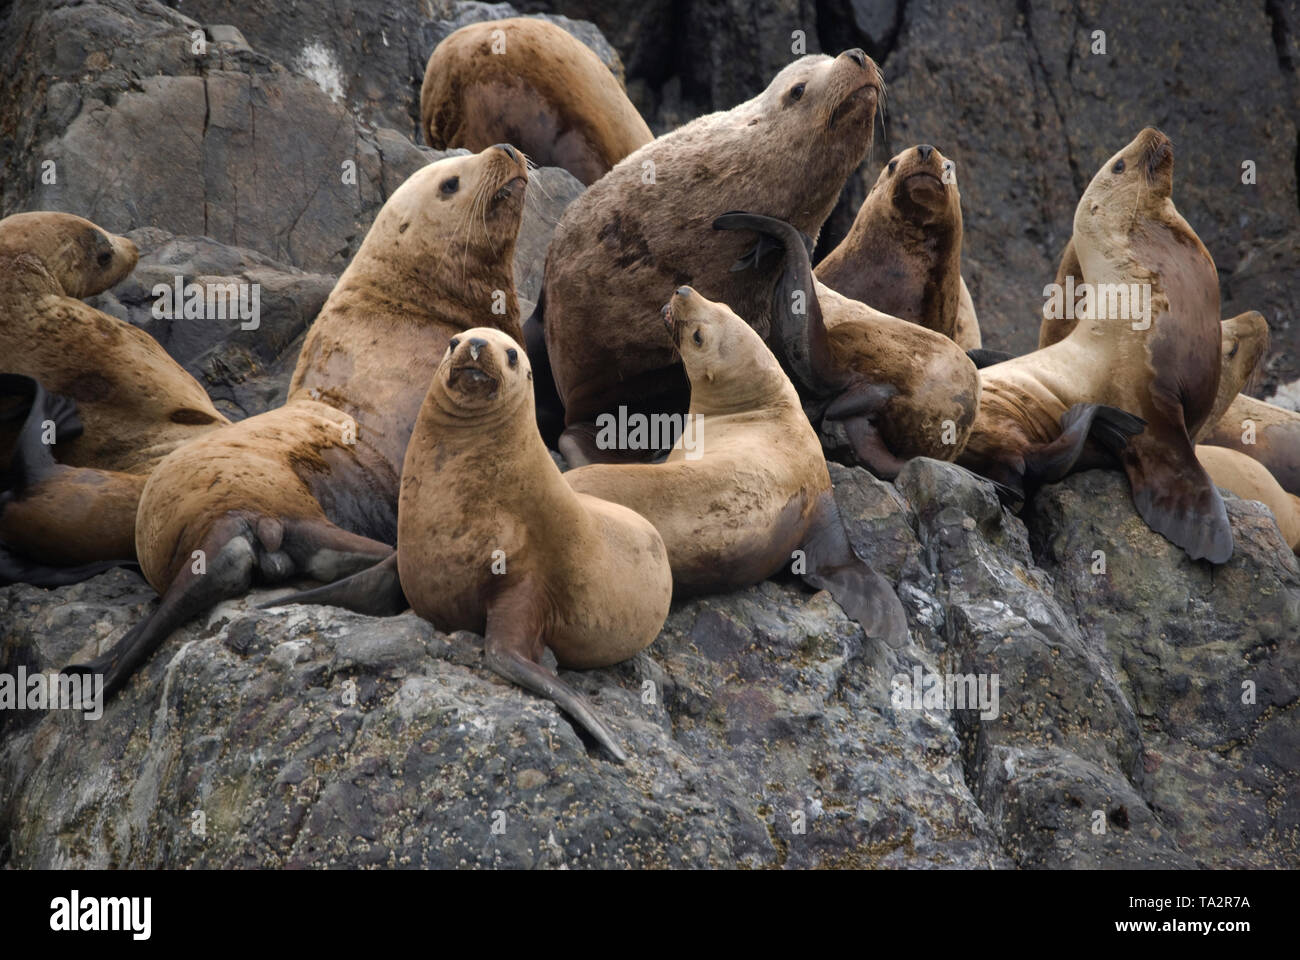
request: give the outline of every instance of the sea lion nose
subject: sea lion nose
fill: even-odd
[[[860,68],[865,68],[867,58],[865,52],[859,48],[853,48],[843,52],[843,55],[848,57],[856,63]]]
[[[915,148],[923,161],[928,161],[935,148],[931,145],[927,144],[921,144]]]
[[[468,341],[471,355],[474,360],[478,359],[480,350],[488,346],[488,342],[484,338],[475,337]]]
[[[499,149],[506,153],[511,159],[517,162],[519,161],[519,156],[517,151],[512,145],[505,143],[499,143],[494,145],[496,149]]]

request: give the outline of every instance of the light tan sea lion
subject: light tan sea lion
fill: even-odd
[[[446,158],[418,170],[390,197],[308,333],[283,407],[223,428],[173,451],[151,474],[140,503],[135,541],[144,575],[163,597],[160,606],[103,654],[70,670],[105,674],[105,690],[111,693],[174,628],[222,599],[244,593],[253,582],[275,583],[296,575],[331,582],[391,555],[396,540],[398,479],[408,439],[432,375],[452,335],[491,322],[520,337],[511,263],[520,222],[527,174],[524,158],[512,147],[500,145],[474,155]]]
[[[440,42],[429,59],[421,92],[422,127],[427,143],[436,149],[464,147],[477,152],[497,142],[511,142],[541,166],[562,166],[585,184],[594,183],[619,161],[653,139],[652,133],[628,98],[618,80],[586,45],[550,21],[524,17],[480,22],[460,28]]]
[[[0,430],[0,460],[9,460],[24,422],[23,409],[36,424],[60,421],[69,429],[54,429],[47,443],[40,440],[43,429],[29,435],[23,470],[13,471],[0,515],[0,582],[16,580],[47,585],[73,582],[120,562],[133,561],[136,505],[149,472],[175,447],[228,423],[201,387],[153,338],[135,326],[96,310],[79,299],[106,290],[129,275],[139,255],[131,240],[108,233],[89,221],[63,212],[20,213],[0,220],[0,337],[5,345],[0,371],[18,376],[7,381],[16,404]]]
[[[1010,487],[1056,479],[1085,464],[1096,465],[1119,459],[1130,479],[1135,505],[1147,523],[1196,558],[1223,564],[1232,554],[1232,534],[1221,498],[1194,454],[1192,439],[1212,414],[1221,374],[1218,278],[1212,258],[1172,203],[1173,148],[1166,136],[1148,127],[1097,172],[1076,209],[1073,244],[1084,274],[1100,293],[1093,308],[1068,336],[1049,347],[981,370],[983,386],[975,425],[959,463]],[[1132,296],[1128,309],[1112,309],[1107,290]]]
[[[594,464],[569,471],[563,476],[576,491],[625,505],[649,519],[665,538],[676,590],[684,595],[732,590],[757,583],[786,567],[802,549],[801,572],[807,581],[830,592],[868,634],[898,646],[907,638],[906,614],[889,584],[852,550],[842,525],[819,441],[803,411],[797,391],[756,332],[724,304],[709,302],[689,287],[679,288],[663,312],[691,382],[691,401],[685,431],[663,464]]]

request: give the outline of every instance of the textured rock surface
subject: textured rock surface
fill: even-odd
[[[603,713],[634,757],[626,768],[605,761],[553,705],[493,679],[481,665],[481,640],[469,634],[442,635],[411,614],[377,620],[330,608],[254,610],[267,593],[223,605],[171,638],[96,722],[69,713],[0,715],[0,862],[12,866],[677,866],[1096,867],[1298,865],[1300,569],[1260,504],[1229,501],[1238,554],[1212,573],[1149,531],[1132,510],[1122,475],[1095,471],[1043,490],[1022,521],[1001,509],[988,486],[954,466],[924,460],[911,463],[894,486],[834,465],[837,496],[854,540],[898,586],[913,627],[913,641],[897,652],[868,641],[826,594],[775,581],[728,596],[680,602],[650,649],[614,669],[565,674]],[[155,601],[136,575],[120,570],[56,592],[21,586],[0,589],[1,670],[47,668],[107,645]],[[997,716],[897,700],[897,678],[929,673],[996,674]],[[1096,550],[1105,553],[1106,573],[1094,574]]]

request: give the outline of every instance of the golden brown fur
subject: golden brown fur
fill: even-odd
[[[552,240],[544,276],[545,340],[567,424],[587,423],[625,403],[631,409],[684,411],[690,391],[657,312],[664,291],[689,283],[708,299],[722,301],[767,337],[774,288],[782,272],[779,260],[734,273],[730,268],[754,246],[752,237],[713,230],[713,221],[721,214],[762,204],[761,212],[787,221],[807,235],[815,235],[832,209],[847,175],[859,164],[872,139],[872,118],[883,87],[876,66],[859,50],[835,57],[805,56],[783,69],[762,94],[730,110],[701,117],[650,143],[622,161],[569,207]]]
[[[847,298],[865,303],[878,311],[922,326],[955,340],[966,350],[980,346],[978,325],[971,300],[961,277],[962,211],[954,164],[927,143],[901,152],[886,164],[858,212],[847,236],[816,268],[817,279]]]
[[[79,299],[106,290],[129,275],[139,257],[135,245],[125,237],[111,235],[85,219],[61,212],[19,213],[0,221],[0,338],[5,345],[0,371],[33,377],[49,392],[75,400],[84,432],[55,443],[54,452],[60,466],[0,513],[0,541],[16,554],[56,566],[76,566],[98,560],[131,560],[134,556],[134,510],[147,475],[166,455],[183,443],[228,423],[193,377],[182,369],[151,336],[135,326],[96,310]],[[0,426],[0,459],[8,460],[21,419]]]
[[[653,139],[651,132],[626,95],[620,83],[588,47],[560,27],[546,21],[527,17],[488,21],[464,26],[440,42],[429,59],[421,92],[422,128],[427,142],[436,149],[463,147],[477,152],[497,142],[512,142],[540,166],[562,166],[585,184],[592,184],[623,158]]]

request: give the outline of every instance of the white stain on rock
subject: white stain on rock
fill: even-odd
[[[306,45],[293,61],[295,69],[313,80],[333,102],[339,102],[344,96],[343,72],[333,51],[319,42],[313,42]]]

